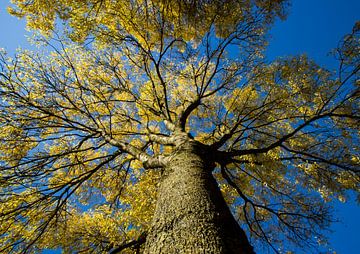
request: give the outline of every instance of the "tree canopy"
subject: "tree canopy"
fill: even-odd
[[[27,19],[28,26],[43,33],[36,39],[46,48],[45,53],[24,51],[11,58],[1,52],[0,64],[0,252],[17,253],[37,253],[42,249],[61,249],[66,253],[101,253],[124,247],[124,253],[135,253],[144,232],[148,232],[155,205],[157,189],[163,173],[162,169],[179,143],[186,139],[194,139],[212,150],[216,166],[213,173],[233,214],[255,243],[261,242],[277,253],[283,253],[295,246],[316,248],[325,241],[322,234],[332,220],[329,199],[336,198],[345,202],[349,191],[360,192],[359,159],[359,70],[360,66],[359,23],[355,24],[352,32],[344,37],[334,52],[339,64],[337,72],[323,68],[304,55],[282,58],[269,63],[264,56],[268,30],[276,18],[285,18],[287,2],[282,0],[186,1],[139,0],[127,1],[95,0],[14,0],[10,13]]]

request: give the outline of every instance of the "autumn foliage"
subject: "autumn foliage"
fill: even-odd
[[[22,51],[13,57],[0,53],[0,253],[38,253],[43,249],[61,249],[66,253],[105,253],[130,243],[123,253],[134,253],[142,247],[134,242],[150,230],[157,197],[157,191],[169,159],[183,142],[200,142],[212,152],[215,167],[213,173],[232,212],[255,246],[262,244],[275,252],[283,253],[295,246],[315,248],[324,243],[322,233],[332,220],[328,201],[335,198],[345,203],[349,191],[359,192],[359,160],[359,24],[344,39],[333,53],[340,63],[337,72],[326,70],[304,55],[279,59],[269,63],[264,56],[268,29],[276,18],[285,18],[286,2],[265,0],[214,1],[150,0],[118,1],[102,0],[33,0],[14,0],[9,13],[27,19],[28,27],[40,33],[35,40],[43,48],[43,52]]]

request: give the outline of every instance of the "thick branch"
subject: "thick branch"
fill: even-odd
[[[185,128],[187,120],[190,115],[193,111],[194,110],[199,106],[201,101],[200,98],[194,101],[184,110],[179,119],[179,123],[178,124],[181,130],[184,131],[185,131]]]
[[[127,243],[125,243],[112,249],[109,253],[110,254],[114,254],[119,253],[123,250],[127,248],[139,249],[141,245],[145,243],[147,234],[146,232],[145,232],[141,234],[138,239],[131,241]]]
[[[102,130],[99,130],[102,136],[105,140],[107,142],[112,145],[117,147],[123,152],[127,153],[131,155],[142,162],[145,168],[155,168],[164,167],[166,163],[166,157],[162,156],[158,156],[154,157],[149,155],[145,152],[138,148],[128,143],[118,141],[112,138],[108,135]]]
[[[176,131],[170,136],[163,135],[151,134],[149,136],[149,140],[159,144],[171,146],[175,146],[179,147],[180,146],[185,142],[189,141],[189,139],[192,139],[191,135],[185,132],[180,131]]]
[[[165,145],[175,145],[174,140],[174,136],[170,136],[157,134],[151,134],[148,136],[150,141],[160,144]]]

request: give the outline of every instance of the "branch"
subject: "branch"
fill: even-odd
[[[171,136],[155,134],[149,134],[149,136],[148,136],[150,141],[163,145],[173,146],[177,146],[177,147],[181,145],[185,142],[189,141],[189,139],[193,139],[191,135],[191,134],[181,131],[175,131]]]
[[[122,245],[116,247],[111,250],[110,250],[109,254],[114,254],[119,253],[123,250],[127,248],[134,248],[139,249],[141,245],[145,243],[147,235],[146,231],[145,233],[144,231],[139,237],[138,239],[134,240],[131,241],[127,243],[123,243]]]
[[[151,142],[154,142],[163,145],[175,145],[174,141],[174,137],[172,136],[165,135],[159,134],[149,134],[148,137]]]
[[[158,156],[154,157],[149,155],[145,152],[138,148],[128,143],[118,141],[112,138],[102,130],[100,128],[98,131],[105,140],[105,141],[114,146],[119,148],[121,151],[127,153],[131,155],[142,162],[145,168],[156,168],[163,167],[165,166],[167,161],[167,157],[163,156]]]
[[[200,98],[198,98],[198,99],[192,102],[182,113],[179,119],[179,121],[178,125],[182,131],[185,131],[185,128],[187,120],[189,116],[192,112],[194,110],[199,106],[201,102]]]
[[[354,169],[348,166],[344,165],[342,165],[336,162],[331,160],[332,159],[327,159],[320,157],[313,153],[309,153],[304,151],[300,151],[292,149],[284,145],[281,145],[282,148],[287,151],[293,153],[298,154],[314,159],[318,162],[324,163],[331,166],[334,166],[341,169],[351,171],[355,173],[359,173],[360,171],[360,170]]]
[[[231,157],[236,156],[240,156],[244,155],[253,154],[265,153],[271,150],[272,149],[282,145],[286,140],[292,137],[301,130],[306,127],[311,123],[315,121],[324,117],[331,116],[331,112],[330,114],[317,115],[306,121],[291,132],[277,140],[277,141],[266,147],[262,148],[258,148],[242,150],[233,151],[229,152],[229,153]]]
[[[226,169],[223,165],[221,168],[221,172],[222,176],[230,186],[234,188],[242,199],[244,200],[245,204],[244,208],[245,206],[246,208],[246,204],[249,203],[253,206],[254,210],[255,213],[256,211],[256,207],[260,205],[258,205],[256,204],[245,195],[240,189],[235,182],[233,182],[229,175],[226,173]],[[262,234],[262,235],[271,248],[275,251],[275,253],[279,254],[279,253],[275,247],[273,245],[270,240],[267,236],[265,232],[263,231],[262,227],[258,221],[256,221],[259,228]],[[268,207],[261,206],[260,207],[270,210],[266,208]],[[248,223],[249,227],[252,228],[251,224]],[[246,214],[246,209],[244,211]]]
[[[165,127],[170,131],[172,132],[175,131],[176,127],[173,123],[167,120],[164,120]]]

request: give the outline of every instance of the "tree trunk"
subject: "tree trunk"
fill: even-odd
[[[202,253],[234,253],[245,254],[254,253],[253,249],[249,243],[245,234],[234,218],[229,209],[212,174],[214,163],[206,151],[205,147],[193,140],[182,145],[174,154],[165,172],[158,191],[158,198],[150,232],[147,236],[144,253],[151,254],[165,253],[168,254],[189,253],[193,254]]]

